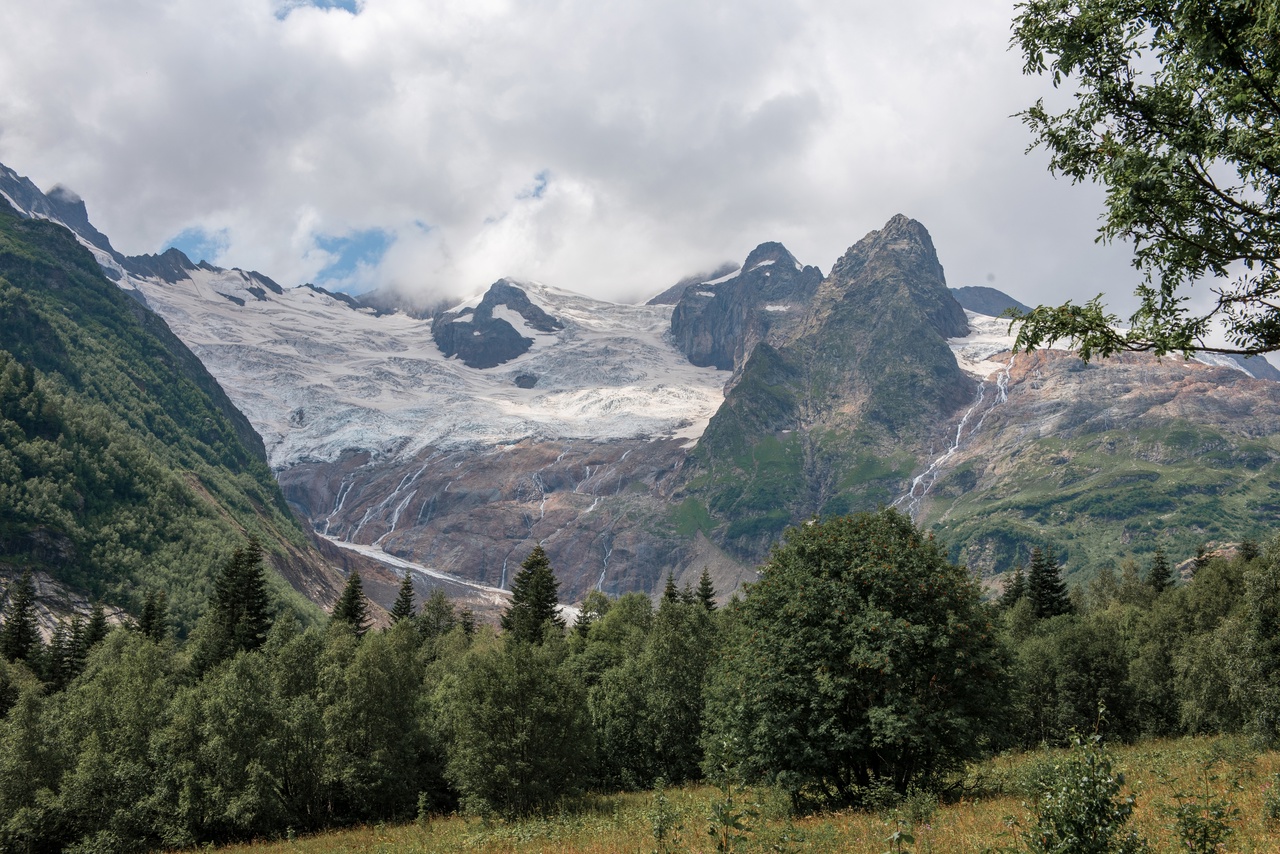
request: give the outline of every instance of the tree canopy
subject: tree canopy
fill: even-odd
[[[903,792],[911,785],[927,784],[983,750],[998,723],[1003,662],[977,586],[964,568],[951,564],[938,544],[918,531],[907,516],[890,508],[793,527],[748,590],[735,629],[709,691],[705,745],[710,766],[735,764],[749,776],[778,784],[798,798],[814,797],[832,804],[856,802],[871,785],[888,784]]]
[[[1073,180],[1098,182],[1106,188],[1106,207],[1099,239],[1132,241],[1135,267],[1145,275],[1136,292],[1141,304],[1124,329],[1116,329],[1119,319],[1105,310],[1100,295],[1084,305],[1040,306],[1025,316],[1016,344],[1026,350],[1067,338],[1085,360],[1121,351],[1266,353],[1280,349],[1280,138],[1274,131],[1280,121],[1280,2],[1276,0],[1028,0],[1019,4],[1012,39],[1024,58],[1024,73],[1045,75],[1072,94],[1074,104],[1058,113],[1042,99],[1020,115],[1040,145],[1050,153],[1050,169]],[[1192,306],[1189,289],[1213,284],[1209,308]],[[1207,343],[1220,322],[1230,343],[1220,347]]]

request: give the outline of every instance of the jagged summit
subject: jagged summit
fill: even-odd
[[[844,299],[887,306],[905,300],[919,307],[935,331],[944,337],[961,337],[968,334],[968,325],[964,310],[946,286],[944,274],[930,235],[922,224],[898,213],[879,230],[870,232],[854,245],[837,261],[824,285],[820,298],[830,301]]]
[[[749,253],[742,267],[724,276],[687,287],[675,307],[672,317],[672,333],[678,345],[693,364],[725,370],[739,371],[759,342],[780,343],[807,312],[822,276],[818,268],[801,264],[780,242],[762,243]]]

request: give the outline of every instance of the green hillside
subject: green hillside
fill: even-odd
[[[207,600],[212,573],[249,534],[261,538],[269,553],[295,564],[310,550],[305,535],[290,513],[266,463],[261,441],[197,360],[156,316],[105,278],[94,258],[63,227],[41,220],[23,220],[6,207],[0,214],[0,568],[11,574],[29,566],[74,588],[136,612],[148,589],[164,589],[180,633],[190,629]],[[280,578],[273,579],[277,595],[302,615],[315,610]]]
[[[1177,559],[1190,557],[1201,544],[1266,538],[1280,523],[1280,437],[1243,438],[1213,427],[1170,418],[1163,423],[1063,437],[1046,437],[1027,444],[1012,472],[989,484],[971,462],[943,475],[934,489],[932,511],[925,520],[952,549],[952,558],[975,566],[1006,570],[1025,559],[1029,545],[1053,546],[1068,571],[1089,574],[1132,555],[1143,565],[1158,544]]]

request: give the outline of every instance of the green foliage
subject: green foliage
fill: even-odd
[[[978,590],[963,568],[948,563],[942,550],[895,510],[831,519],[794,528],[747,591],[709,690],[704,745],[711,768],[733,760],[749,776],[780,785],[796,798],[849,804],[876,781],[886,781],[902,793],[913,784],[929,786],[987,747],[1001,722],[993,711],[1004,707],[1004,664]],[[733,756],[721,755],[730,744]]]
[[[1072,751],[1066,758],[1054,764],[1053,771],[1042,780],[1034,806],[1035,822],[1026,835],[1027,848],[1034,854],[1123,854],[1148,850],[1145,841],[1124,827],[1133,813],[1134,796],[1123,793],[1124,775],[1113,771],[1111,756],[1103,746],[1100,737],[1089,738],[1076,737]]]
[[[1065,584],[1061,578],[1060,572],[1061,568],[1052,550],[1043,550],[1038,547],[1032,549],[1027,579],[1027,596],[1031,603],[1033,613],[1039,620],[1070,613],[1072,608]]]
[[[415,613],[415,596],[411,571],[406,570],[403,575],[396,600],[390,612],[390,619],[393,625],[413,618]]]
[[[1071,107],[1055,114],[1040,100],[1021,116],[1050,155],[1050,169],[1075,181],[1096,181],[1106,186],[1106,212],[1099,239],[1122,239],[1134,244],[1135,266],[1146,274],[1137,292],[1141,305],[1120,332],[1098,297],[1083,306],[1039,307],[1024,319],[1017,346],[1029,349],[1065,337],[1085,360],[1123,350],[1151,350],[1158,354],[1203,349],[1214,321],[1224,320],[1232,352],[1257,353],[1280,349],[1280,315],[1274,305],[1280,290],[1279,144],[1273,130],[1280,118],[1280,17],[1274,0],[1244,2],[1095,0],[1027,0],[1019,5],[1013,36],[1023,55],[1025,74],[1048,74],[1054,85],[1068,84],[1075,100]],[[1221,280],[1210,308],[1202,313],[1191,310],[1185,289],[1207,277]]]
[[[1152,558],[1147,577],[1147,582],[1156,594],[1161,593],[1173,584],[1172,568],[1162,547],[1157,546]]]
[[[460,794],[464,807],[481,815],[495,813],[508,817],[546,811],[563,798],[578,793],[587,781],[593,744],[583,691],[564,665],[563,643],[553,638],[544,643],[490,643],[465,654],[442,683],[438,699],[444,736],[451,746],[446,767],[447,777]]]
[[[360,575],[357,570],[352,570],[341,594],[333,609],[332,621],[348,626],[358,636],[362,636],[369,628],[368,607],[364,594]]]
[[[501,617],[501,627],[514,642],[541,644],[551,634],[558,634],[564,631],[565,623],[557,611],[559,582],[555,579],[548,559],[541,545],[537,545],[522,564],[522,568],[513,579],[511,604]]]
[[[305,535],[293,518],[267,466],[260,439],[199,362],[156,316],[105,278],[93,257],[62,227],[38,219],[22,220],[6,209],[0,212],[0,326],[5,332],[0,357],[0,549],[9,561],[45,572],[65,584],[134,611],[142,602],[141,590],[164,589],[177,635],[185,637],[205,609],[216,570],[249,531],[275,552],[306,547]],[[271,587],[299,615],[313,620],[314,609],[275,576]]]
[[[627,788],[649,788],[657,777],[679,783],[699,776],[705,681],[709,664],[717,645],[716,630],[709,613],[700,602],[688,602],[678,597],[663,600],[642,638],[630,654],[617,650],[616,664],[605,671],[589,694],[589,704],[598,741],[597,772],[603,782]],[[603,631],[588,637],[587,655],[593,646],[605,643]]]
[[[215,580],[210,606],[195,653],[197,669],[204,670],[242,651],[251,651],[260,647],[266,639],[276,610],[267,589],[261,547],[255,538],[234,551]]]
[[[26,571],[12,583],[6,593],[6,600],[3,612],[4,622],[0,629],[0,656],[9,661],[31,661],[39,657],[42,645],[36,622],[34,592],[34,585],[30,572]]]

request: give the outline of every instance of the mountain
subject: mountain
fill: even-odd
[[[953,296],[964,309],[978,314],[995,317],[999,316],[1009,309],[1016,309],[1022,312],[1031,312],[1030,307],[999,290],[989,287],[967,286],[950,289]]]
[[[179,631],[188,631],[203,608],[214,573],[248,534],[261,538],[277,571],[276,595],[309,621],[317,612],[284,581],[319,602],[334,597],[343,580],[322,561],[291,514],[268,467],[261,440],[204,367],[157,316],[105,278],[99,262],[65,227],[36,217],[23,218],[7,204],[0,204],[0,431],[0,573],[7,577],[32,568],[57,589],[96,597],[135,613],[146,591],[163,589]],[[44,208],[52,213],[83,212],[83,205],[64,202]]]
[[[816,515],[850,512],[894,500],[938,427],[970,399],[976,383],[959,368],[946,339],[969,332],[965,313],[948,291],[930,237],[921,224],[898,215],[851,247],[811,292],[811,299],[786,305],[787,324],[755,346],[687,464],[685,496],[719,523],[717,538],[744,561],[759,561],[784,528]],[[683,299],[699,299],[696,290]]]
[[[291,507],[340,555],[388,561],[493,605],[535,543],[545,547],[569,601],[591,589],[655,591],[670,571],[681,584],[708,568],[722,594],[753,577],[752,569],[787,526],[821,515],[892,504],[913,515],[974,570],[989,576],[1013,567],[1033,545],[1054,545],[1070,572],[1086,572],[1130,556],[1144,560],[1158,542],[1171,554],[1266,534],[1279,524],[1280,384],[1265,378],[1268,366],[1207,354],[1193,361],[1135,355],[1085,365],[1062,349],[1013,356],[1008,322],[982,312],[1021,303],[994,289],[949,289],[929,232],[919,222],[898,215],[851,246],[825,276],[777,243],[761,243],[743,262],[684,280],[644,306],[615,305],[538,283],[503,279],[455,306],[407,311],[310,286],[282,287],[260,274],[193,263],[177,252],[120,259],[98,246],[98,262],[120,267],[119,286],[155,309],[212,373],[264,440],[267,458]]]

